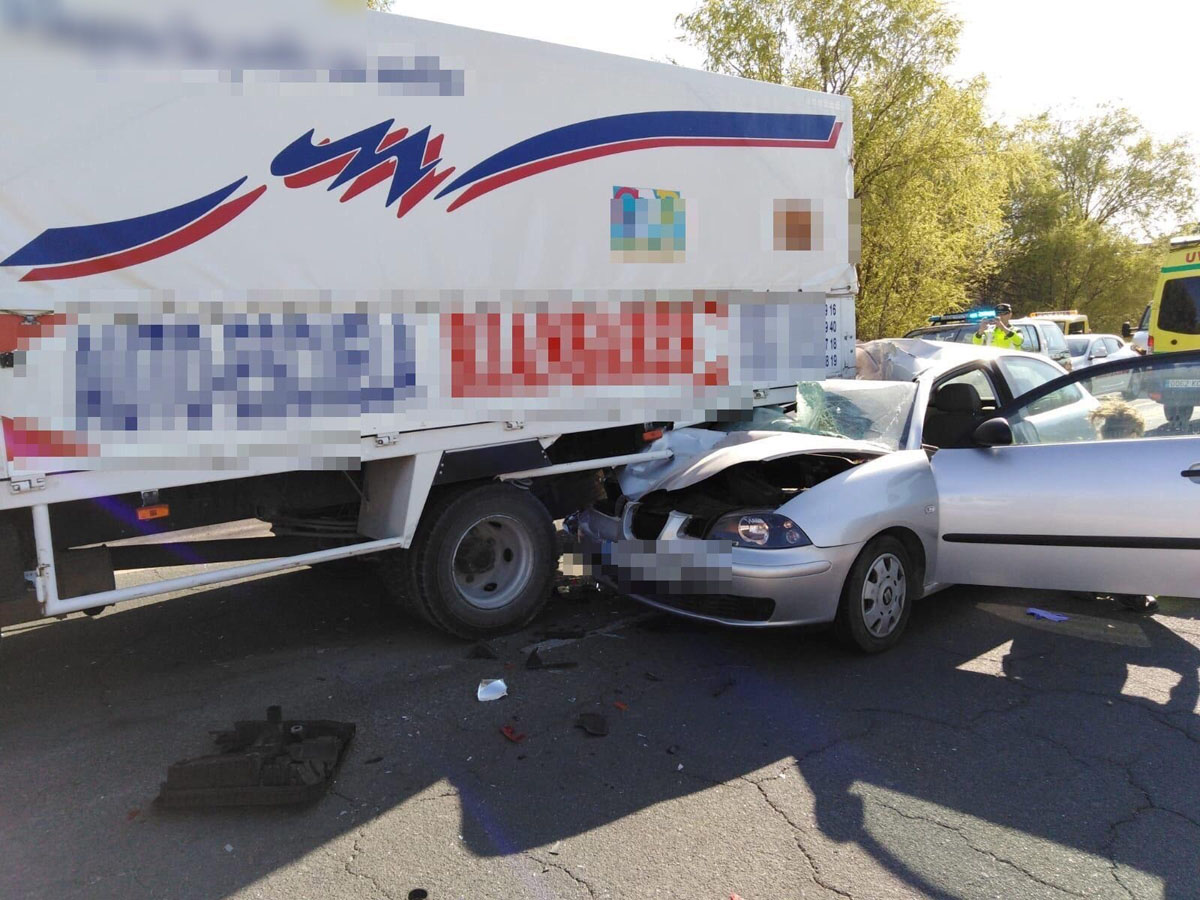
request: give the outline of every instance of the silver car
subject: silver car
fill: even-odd
[[[1142,355],[1116,335],[1090,333],[1073,335],[1066,338],[1071,357],[1072,370],[1082,369],[1107,361],[1135,358]],[[1096,385],[1097,389],[1105,393],[1120,392],[1132,397],[1137,393],[1136,386],[1133,382],[1132,373],[1124,372],[1119,375],[1111,377],[1101,384]]]
[[[759,408],[745,421],[669,431],[652,449],[670,449],[674,457],[626,466],[609,496],[578,516],[582,558],[595,578],[661,610],[730,625],[755,627],[832,622],[845,641],[869,653],[893,646],[905,629],[913,600],[955,582],[1125,594],[1197,595],[1200,583],[1200,417],[1178,430],[1164,419],[1154,394],[1200,384],[1200,352],[1120,360],[1070,374],[1043,358],[1017,352],[914,340],[891,340],[861,345],[858,380],[801,383],[793,407]],[[1130,401],[1092,389],[1096,379],[1133,375],[1146,393]],[[1113,485],[1134,471],[1139,476],[1138,504],[1111,504]]]

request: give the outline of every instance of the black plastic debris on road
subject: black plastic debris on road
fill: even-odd
[[[577,667],[578,663],[573,661],[547,662],[543,660],[537,648],[530,651],[525,664],[526,669],[534,670],[543,669],[547,670],[566,669]]]
[[[168,768],[166,781],[161,784],[158,802],[166,807],[187,808],[226,806],[263,806],[296,804],[314,800],[327,789],[356,729],[355,724],[325,720],[283,720],[280,706],[268,707],[266,721],[235,721],[233,730],[212,733],[220,752],[175,763]]]
[[[581,713],[576,720],[576,727],[582,728],[587,734],[594,736],[606,736],[609,732],[607,719],[602,715],[597,713]]]

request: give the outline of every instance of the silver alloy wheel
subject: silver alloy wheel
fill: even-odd
[[[532,539],[516,519],[503,515],[481,517],[465,531],[455,547],[452,565],[452,579],[455,590],[467,603],[481,610],[494,610],[506,606],[520,595],[532,577],[534,556]]]
[[[861,600],[861,611],[867,631],[876,638],[884,638],[891,634],[899,624],[906,600],[906,579],[902,563],[893,553],[883,553],[872,562],[863,581]]]

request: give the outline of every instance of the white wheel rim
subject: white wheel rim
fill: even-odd
[[[495,610],[510,604],[527,586],[533,571],[533,543],[528,533],[515,518],[503,515],[482,517],[465,531],[457,543],[451,564],[451,577],[455,590],[464,601],[481,610]]]
[[[860,610],[866,630],[874,637],[883,638],[891,634],[899,624],[906,601],[906,578],[903,566],[898,557],[890,553],[885,553],[878,556],[869,567],[862,587]]]

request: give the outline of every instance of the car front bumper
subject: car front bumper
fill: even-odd
[[[652,541],[629,539],[624,535],[621,521],[591,508],[578,515],[579,561],[590,578],[651,606],[688,617],[740,627],[762,627],[824,623],[834,620],[844,580],[861,547],[856,545],[827,548],[809,546],[783,549],[757,550],[690,538]]]

